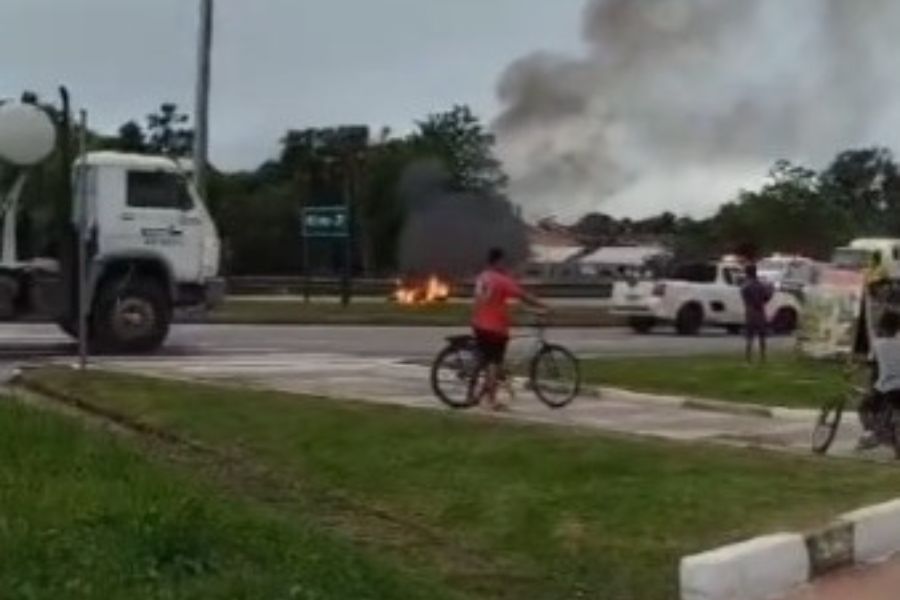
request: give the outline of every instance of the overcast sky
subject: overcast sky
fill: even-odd
[[[457,103],[468,103],[487,119],[496,113],[495,86],[498,76],[511,61],[538,48],[577,52],[582,0],[217,0],[211,140],[213,160],[223,167],[252,167],[277,151],[277,140],[287,128],[358,122],[406,129],[414,119]],[[69,86],[76,106],[88,108],[93,127],[111,132],[128,119],[143,116],[162,101],[171,100],[192,109],[198,1],[194,0],[0,0],[0,97],[16,96],[26,88],[50,97],[61,82]]]

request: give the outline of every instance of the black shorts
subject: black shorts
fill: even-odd
[[[482,359],[487,364],[503,365],[507,348],[509,341],[509,337],[500,333],[476,329],[474,331],[476,343]]]
[[[748,321],[745,325],[745,335],[748,339],[763,338],[767,337],[768,331],[768,326],[765,322],[753,321]]]

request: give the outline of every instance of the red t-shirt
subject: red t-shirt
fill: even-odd
[[[492,269],[488,269],[480,274],[476,280],[472,326],[477,329],[508,336],[510,329],[510,316],[507,302],[512,299],[519,299],[524,295],[524,291],[515,279],[499,271]]]

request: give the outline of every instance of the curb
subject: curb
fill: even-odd
[[[772,407],[747,403],[732,402],[685,396],[675,396],[610,387],[592,388],[595,395],[601,397],[607,394],[616,395],[633,399],[659,403],[686,409],[729,414],[740,416],[752,416],[764,418],[775,418],[780,415],[806,414],[802,409],[792,409]]]
[[[726,401],[686,396],[674,396],[609,387],[596,387],[583,390],[583,395],[594,398],[602,398],[605,394],[617,395],[626,399],[640,401],[653,402],[687,410],[714,412],[739,416],[747,416],[771,419],[813,419],[817,417],[820,409],[810,408],[792,408],[760,405],[756,404]]]
[[[842,568],[880,562],[900,553],[900,499],[843,514],[822,529],[804,533],[782,533],[760,537],[682,558],[680,566],[680,600],[765,600],[785,593],[820,576]]]

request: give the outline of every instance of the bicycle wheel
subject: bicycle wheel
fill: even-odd
[[[545,345],[535,356],[531,361],[529,377],[529,383],[532,390],[541,401],[551,408],[561,408],[572,402],[580,392],[581,380],[580,365],[575,356],[566,348],[556,345]]]
[[[828,451],[836,436],[837,430],[839,426],[845,405],[845,399],[831,401],[825,404],[821,409],[814,428],[811,439],[813,452],[820,454],[824,454]]]
[[[439,399],[448,406],[455,409],[471,408],[477,402],[477,395],[472,393],[473,381],[477,381],[476,375],[478,370],[479,360],[477,352],[473,344],[451,344],[444,348],[436,357],[432,364],[430,377],[432,390]]]

